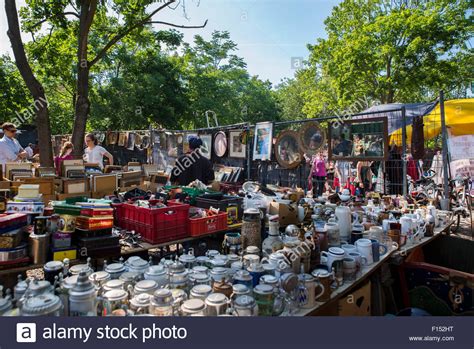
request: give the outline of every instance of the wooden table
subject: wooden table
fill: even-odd
[[[449,222],[445,227],[435,228],[433,236],[423,238],[418,242],[407,246],[403,246],[401,250],[397,250],[393,249],[384,255],[379,261],[367,266],[363,267],[360,274],[356,280],[348,282],[344,282],[343,285],[337,288],[333,291],[329,300],[325,302],[317,302],[315,307],[308,309],[300,309],[292,315],[297,316],[311,316],[323,312],[336,304],[336,302],[345,296],[354,291],[360,286],[367,281],[370,276],[374,274],[381,266],[391,258],[398,256],[406,256],[417,247],[421,247],[432,241],[442,234],[441,233],[449,229],[453,222]],[[281,316],[288,316],[288,312],[284,312]]]

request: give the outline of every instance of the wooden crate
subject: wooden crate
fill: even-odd
[[[348,295],[338,301],[338,316],[371,316],[371,282],[369,281],[358,289],[353,291]]]

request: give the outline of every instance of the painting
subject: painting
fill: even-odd
[[[275,143],[274,150],[276,159],[280,166],[289,169],[293,169],[299,166],[302,160],[303,155],[300,149],[298,140],[300,135],[296,132],[291,130],[283,130],[279,135]]]
[[[239,158],[245,158],[246,156],[246,145],[242,143],[242,132],[240,131],[230,131],[230,140],[229,155],[230,157]]]
[[[271,158],[272,141],[273,133],[273,124],[270,122],[265,122],[261,123],[257,123],[255,127],[254,139],[253,156],[253,160],[270,160]]]
[[[210,160],[211,159],[212,145],[212,135],[210,134],[203,134],[199,135],[199,137],[202,141],[203,144],[202,145],[200,149],[201,155]]]

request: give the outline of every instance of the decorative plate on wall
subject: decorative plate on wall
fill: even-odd
[[[288,169],[292,169],[298,167],[302,161],[303,155],[299,147],[298,138],[299,140],[299,135],[297,132],[290,130],[283,130],[279,135],[275,143],[274,148],[275,156],[279,164],[283,167]]]
[[[227,142],[227,137],[225,133],[221,131],[217,132],[214,138],[214,151],[217,157],[223,157],[225,154],[227,150],[228,143]]]

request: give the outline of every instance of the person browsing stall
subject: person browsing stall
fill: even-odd
[[[200,148],[203,144],[202,140],[197,137],[191,137],[189,140],[189,145],[190,151],[177,159],[174,167],[171,172],[170,181],[175,184],[186,186],[197,179],[198,180],[207,185],[211,183],[214,179],[214,170],[211,162],[200,153]]]
[[[65,142],[62,148],[61,149],[59,156],[55,157],[54,162],[55,162],[56,174],[59,176],[63,175],[62,174],[62,169],[61,167],[64,160],[71,160],[73,159],[72,152],[74,148],[72,142]]]
[[[27,158],[27,153],[21,146],[16,138],[17,130],[13,123],[6,122],[2,125],[2,129],[4,134],[0,141],[0,163],[2,166],[3,170],[5,170],[5,164],[8,162],[13,162],[22,160]]]
[[[85,142],[87,146],[84,151],[84,159],[86,163],[97,163],[102,170],[104,167],[103,162],[103,158],[106,157],[109,165],[113,165],[113,161],[114,159],[112,155],[106,149],[99,145],[98,146],[98,141],[94,134],[90,133],[85,136]]]

